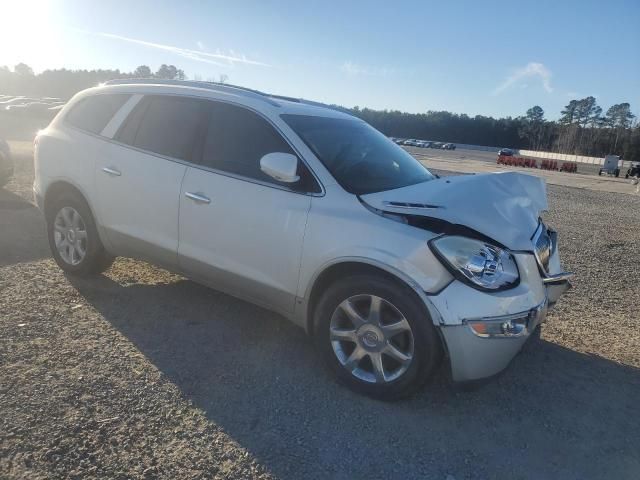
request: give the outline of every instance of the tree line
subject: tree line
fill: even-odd
[[[423,139],[465,144],[505,147],[600,157],[610,154],[620,155],[625,160],[640,161],[640,125],[636,122],[629,103],[621,103],[610,106],[604,114],[602,108],[598,106],[593,96],[577,100],[572,100],[563,109],[557,121],[546,120],[543,109],[538,105],[528,109],[525,115],[517,117],[496,118],[478,115],[473,117],[444,111],[431,111],[415,114],[397,111],[351,108],[349,112],[366,121],[387,135],[395,137]]]
[[[607,154],[617,154],[628,160],[640,160],[640,125],[636,122],[629,103],[621,103],[611,106],[604,112],[594,97],[590,96],[582,99],[571,100],[560,113],[560,118],[555,121],[545,119],[545,113],[540,106],[531,107],[523,116],[515,117],[495,118],[481,115],[471,116],[443,111],[431,111],[415,114],[392,110],[377,110],[355,107],[347,110],[389,136],[433,140],[456,143],[527,149],[601,157]],[[0,66],[0,94],[61,98],[66,101],[79,91],[113,79],[140,78],[187,79],[184,71],[172,65],[163,64],[154,72],[148,65],[141,65],[131,72],[123,72],[119,70],[74,70],[62,69],[46,70],[36,75],[27,64],[21,63],[12,69]],[[228,78],[222,74],[217,81],[224,83]]]
[[[101,69],[97,70],[72,70],[64,69],[46,70],[36,75],[28,65],[20,62],[12,71],[6,66],[0,66],[0,94],[11,95],[21,95],[31,97],[53,97],[68,100],[79,91],[109,80],[117,79],[138,78],[186,79],[184,71],[172,65],[162,64],[154,73],[149,66],[141,65],[132,72],[122,72],[118,70]]]

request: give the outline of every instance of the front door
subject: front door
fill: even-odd
[[[184,178],[180,199],[180,222],[179,262],[182,270],[220,290],[283,312],[291,312],[294,307],[306,222],[311,203],[308,182],[310,175],[302,175],[305,186],[282,184],[260,172],[259,161],[264,154],[275,152],[294,153],[290,146],[268,121],[254,113],[241,107],[222,103],[212,103],[210,123],[205,139],[200,167],[189,167]],[[300,161],[299,171],[306,168]]]

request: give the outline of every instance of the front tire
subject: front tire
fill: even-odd
[[[53,204],[48,208],[47,223],[48,240],[55,261],[65,272],[79,276],[85,276],[100,273],[108,269],[113,262],[114,258],[106,252],[99,237],[93,216],[85,200],[77,194],[71,193],[65,193],[53,200]]]
[[[382,276],[368,275],[359,275],[341,279],[329,287],[320,298],[314,313],[314,339],[317,347],[326,364],[335,374],[340,382],[357,392],[383,400],[392,400],[408,396],[418,390],[430,377],[438,367],[442,354],[441,340],[424,305],[410,288]]]

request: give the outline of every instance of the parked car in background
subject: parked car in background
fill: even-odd
[[[27,97],[23,97],[17,96],[19,97],[13,97],[6,100],[4,100],[0,101],[0,108],[9,106],[10,105],[31,103],[29,102],[37,101],[38,99]]]
[[[512,150],[508,148],[503,148],[499,150],[498,155],[501,156],[513,156],[514,153],[513,150]]]
[[[28,102],[24,103],[11,104],[5,107],[6,111],[16,112],[20,112],[20,113],[32,110],[36,110],[39,108],[44,108],[49,106],[48,104],[41,102]]]
[[[34,196],[46,219],[49,243],[55,261],[67,273],[82,276],[106,270],[116,255],[140,258],[186,275],[197,281],[280,313],[309,332],[327,366],[349,387],[376,398],[392,399],[414,392],[430,378],[444,358],[454,381],[469,381],[491,376],[503,370],[544,320],[548,310],[568,287],[570,274],[561,271],[557,234],[539,219],[547,206],[544,180],[517,172],[436,177],[412,156],[362,120],[314,102],[288,99],[232,86],[185,81],[123,80],[78,93],[36,138]]]
[[[27,115],[32,114],[39,114],[47,112],[47,110],[53,106],[55,106],[50,103],[40,102],[28,102],[30,103],[10,105],[5,108],[7,112]]]
[[[452,143],[445,143],[442,147],[442,149],[449,150],[454,150],[456,149],[456,145]]]
[[[13,175],[14,170],[12,158],[10,148],[8,144],[4,139],[0,139],[0,187],[6,185]]]
[[[419,141],[417,146],[423,148],[429,148],[429,147],[431,143],[432,142],[426,141],[421,140]]]
[[[430,147],[430,148],[441,149],[443,144],[442,142],[431,142]]]
[[[403,145],[408,146],[416,146],[417,144],[417,140],[415,139],[408,139],[403,142]]]
[[[640,162],[631,162],[631,164],[627,171],[624,178],[635,177],[637,178],[640,177]]]

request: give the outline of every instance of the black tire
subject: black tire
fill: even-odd
[[[331,285],[321,296],[314,311],[314,342],[325,363],[336,376],[339,381],[354,391],[382,400],[394,400],[406,397],[420,389],[433,374],[441,362],[443,351],[440,337],[424,304],[410,288],[383,276],[362,274],[344,278]],[[395,380],[383,383],[371,383],[357,378],[340,363],[332,346],[330,338],[330,327],[332,315],[343,301],[356,295],[374,295],[387,301],[397,308],[409,323],[413,337],[413,356],[411,362],[405,372]]]
[[[93,216],[85,200],[79,194],[72,192],[66,192],[56,197],[51,204],[46,206],[47,212],[46,220],[49,245],[55,262],[67,273],[77,276],[86,276],[101,273],[110,267],[115,259],[105,249],[99,237]],[[71,207],[79,213],[85,226],[87,235],[85,248],[86,253],[80,262],[74,265],[64,260],[56,248],[54,226],[56,216],[64,207]]]
[[[616,178],[619,177],[619,173],[620,173],[619,169],[616,169],[614,173],[615,173],[615,176]]]
[[[600,169],[598,175],[601,176],[602,174],[602,169]]]

